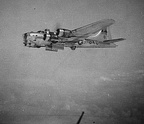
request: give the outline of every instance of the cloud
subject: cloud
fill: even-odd
[[[101,76],[100,79],[100,80],[105,81],[112,81],[112,79],[108,77]]]

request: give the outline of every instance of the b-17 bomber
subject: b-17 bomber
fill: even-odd
[[[68,47],[74,50],[77,48],[114,48],[118,46],[115,43],[126,39],[122,38],[112,39],[109,27],[116,22],[112,19],[105,19],[98,21],[84,26],[73,30],[66,29],[60,28],[56,29],[56,31],[52,32],[48,29],[46,29],[42,31],[41,30],[36,32],[28,32],[23,34],[23,40],[24,40],[23,44],[28,47],[33,48],[38,48],[45,47],[45,50],[49,51],[53,51],[57,52],[59,50],[64,50],[65,47]]]

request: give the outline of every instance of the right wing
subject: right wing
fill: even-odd
[[[72,30],[72,34],[76,37],[73,37],[71,40],[71,38],[67,40],[63,41],[63,43],[67,43],[65,42],[70,43],[76,43],[81,40],[83,40],[89,37],[94,34],[95,34],[101,30],[106,28],[113,24],[115,21],[112,19],[104,19],[99,21],[98,21],[87,25],[76,29]]]

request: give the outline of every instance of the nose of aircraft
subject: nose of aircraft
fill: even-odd
[[[23,36],[23,41],[24,41],[23,43],[26,47],[27,43],[27,33],[24,33]]]

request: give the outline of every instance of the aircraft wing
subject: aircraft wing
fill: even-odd
[[[98,21],[87,25],[76,29],[72,30],[72,34],[75,36],[77,36],[72,38],[73,39],[62,41],[65,43],[76,43],[80,40],[86,39],[87,38],[94,34],[95,34],[101,30],[106,28],[107,27],[108,27],[114,23],[115,21],[112,19],[105,19]]]

